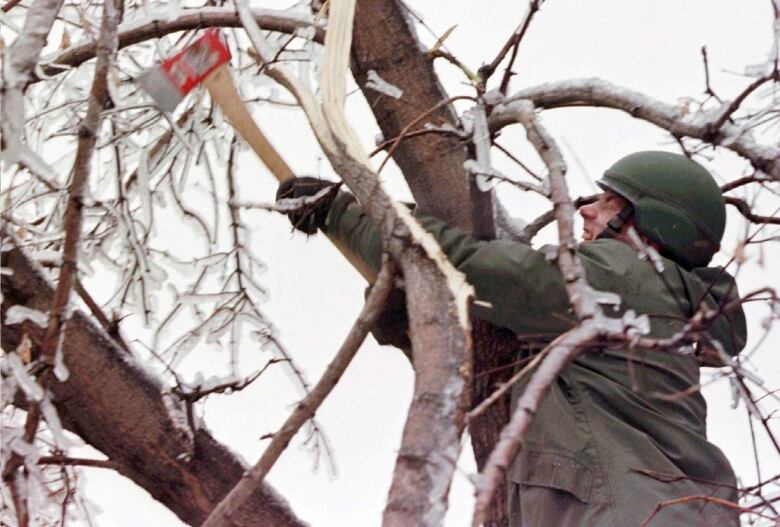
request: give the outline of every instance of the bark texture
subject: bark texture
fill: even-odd
[[[352,72],[374,114],[385,139],[393,139],[414,119],[449,98],[439,81],[425,50],[421,49],[418,39],[406,8],[397,0],[361,0],[357,5],[352,46]],[[464,144],[457,138],[436,134],[417,137],[402,141],[392,157],[403,173],[417,204],[425,211],[451,224],[472,231],[470,197],[463,165],[467,158]],[[366,87],[367,75],[373,69],[381,78],[403,90],[401,98],[395,99]],[[457,117],[453,107],[445,105],[425,120],[435,124],[456,124]]]
[[[385,139],[395,138],[407,124],[424,112],[449,99],[439,81],[431,62],[421,48],[404,7],[397,0],[361,0],[357,7],[354,30],[352,72],[371,107]],[[468,181],[463,165],[467,158],[466,148],[457,138],[439,135],[427,135],[404,140],[392,156],[401,169],[417,203],[423,210],[453,225],[472,231],[473,225]],[[475,380],[471,403],[475,406],[490,393],[505,373],[511,375],[511,367],[489,375],[485,372],[510,363],[521,346],[512,334],[480,321],[474,321],[473,346],[474,351],[473,372]],[[481,468],[495,445],[501,430],[509,419],[509,397],[474,420],[469,428],[477,464]],[[399,101],[364,87],[368,70],[375,70],[383,79],[404,90]],[[491,527],[508,526],[504,490],[499,488],[490,519],[485,524]],[[451,106],[444,106],[427,121],[439,124],[456,122],[456,114]]]
[[[66,327],[63,348],[65,363],[71,374],[65,382],[53,381],[50,386],[54,401],[64,425],[107,456],[118,467],[118,471],[142,487],[189,525],[200,525],[215,505],[236,484],[247,468],[238,458],[202,428],[193,432],[179,403],[166,394],[160,383],[129,355],[116,346],[104,332],[79,312],[75,312]],[[2,253],[2,266],[12,269],[13,275],[2,277],[2,312],[4,322],[7,309],[16,304],[43,311],[51,305],[52,287],[20,249],[13,248]],[[241,526],[260,525],[299,527],[306,525],[292,511],[286,501],[268,485],[263,485],[251,496],[252,507],[236,521]],[[2,327],[2,345],[5,350],[15,349],[25,331],[39,346],[45,331],[28,321],[20,325]]]

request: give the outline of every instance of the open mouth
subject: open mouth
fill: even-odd
[[[582,237],[583,241],[592,241],[593,237],[592,233],[591,232],[588,228],[583,228],[583,230]]]

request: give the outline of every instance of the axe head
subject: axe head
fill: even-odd
[[[214,70],[229,61],[231,56],[228,48],[220,38],[217,30],[210,30],[184,49],[143,74],[137,81],[142,88],[149,94],[161,110],[169,112],[173,111],[184,96]]]

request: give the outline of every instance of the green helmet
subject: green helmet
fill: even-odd
[[[644,151],[631,154],[620,159],[605,172],[604,176],[598,183],[602,188],[611,190],[625,198],[633,206],[636,228],[660,246],[660,252],[688,268],[706,266],[720,246],[726,222],[725,202],[719,187],[709,172],[701,165],[682,155],[659,151]]]

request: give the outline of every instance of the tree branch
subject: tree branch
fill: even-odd
[[[18,161],[32,170],[32,172],[42,175],[52,171],[24,142],[25,106],[24,96],[28,83],[34,74],[34,70],[51,28],[64,0],[36,0],[29,9],[21,32],[3,54],[2,76],[3,86],[1,95],[0,122],[2,133],[0,148],[5,157],[4,161],[10,165]]]
[[[315,387],[300,403],[277,432],[259,460],[242,478],[229,494],[219,503],[202,527],[227,527],[233,525],[231,515],[261,483],[302,425],[314,416],[319,407],[338,382],[381,313],[387,298],[392,290],[394,274],[393,265],[387,261],[383,266],[362,310],[336,355]]]
[[[409,412],[384,518],[384,525],[434,525],[441,521],[446,510],[447,492],[459,451],[470,387],[470,326],[466,307],[473,292],[461,273],[454,269],[432,236],[424,231],[405,207],[394,202],[384,191],[375,173],[368,168],[368,159],[343,113],[347,65],[352,34],[353,1],[331,5],[322,81],[323,105],[317,104],[309,90],[278,65],[268,69],[269,74],[290,90],[301,104],[328,159],[360,201],[363,210],[372,220],[380,235],[383,247],[401,267],[405,281],[416,376],[414,401]],[[238,4],[242,19],[259,56],[267,61],[267,45],[243,5]]]
[[[780,225],[780,217],[774,216],[763,216],[754,214],[750,205],[745,201],[741,199],[729,196],[725,196],[724,198],[727,203],[733,206],[748,220],[753,223],[760,224],[769,224]]]
[[[482,80],[482,89],[495,71],[510,49],[512,49],[512,54],[499,88],[502,94],[506,94],[510,78],[513,74],[511,70],[518,51],[519,45],[527,31],[534,16],[541,6],[544,0],[531,0],[521,23],[490,64],[480,68],[479,73]]]
[[[118,50],[154,38],[160,38],[173,32],[216,27],[242,27],[236,9],[229,7],[205,7],[198,9],[183,9],[181,15],[171,21],[167,11],[127,23],[119,27],[118,38]],[[324,42],[324,28],[309,18],[292,16],[286,11],[279,11],[264,9],[252,9],[252,15],[260,27],[266,30],[293,34],[298,29],[315,26],[314,40],[318,42]],[[57,75],[67,69],[76,67],[96,56],[96,42],[79,43],[53,56],[46,57],[46,64],[42,64],[42,72],[47,76]],[[32,75],[30,83],[38,82],[42,78]]]
[[[743,130],[734,125],[726,123],[712,136],[711,130],[717,119],[701,119],[695,115],[691,116],[681,115],[676,107],[653,99],[643,94],[629,90],[599,79],[574,79],[566,81],[548,83],[524,89],[516,93],[494,109],[490,117],[491,130],[496,131],[516,121],[516,113],[512,108],[514,101],[525,99],[531,100],[535,106],[547,109],[571,106],[591,106],[617,109],[667,130],[674,135],[694,138],[730,149],[751,162],[752,166],[780,182],[780,147],[761,145],[755,141],[749,131]]]

